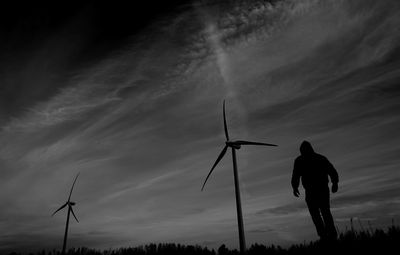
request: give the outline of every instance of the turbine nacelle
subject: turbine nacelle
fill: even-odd
[[[76,205],[76,203],[74,202],[69,202],[69,205],[72,206]]]
[[[239,142],[233,141],[227,141],[225,142],[226,146],[230,147],[234,149],[239,149],[241,148],[241,144],[237,143]]]

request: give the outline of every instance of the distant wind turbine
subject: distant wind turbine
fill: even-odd
[[[271,146],[278,146],[274,144],[254,142],[239,140],[235,141],[230,141],[228,131],[226,120],[225,107],[225,99],[223,105],[223,114],[224,128],[226,140],[225,145],[218,157],[207,176],[204,182],[201,190],[203,190],[206,183],[211,174],[216,166],[224,156],[226,153],[229,146],[232,150],[233,167],[234,175],[234,179],[236,200],[237,214],[238,227],[239,233],[240,249],[240,253],[244,254],[246,250],[246,244],[245,240],[243,220],[241,202],[239,183],[238,171],[237,169],[236,150],[241,148],[242,145],[248,145]]]
[[[78,173],[74,180],[73,184],[71,188],[67,202],[54,212],[52,215],[53,216],[59,211],[63,209],[64,207],[68,206],[68,210],[67,215],[66,225],[63,243],[62,254],[65,254],[66,246],[68,231],[69,222],[70,216],[71,211],[72,213],[72,214],[76,221],[79,222],[72,208],[76,203],[71,201],[70,201],[73,189],[76,181],[79,175],[79,173]]]

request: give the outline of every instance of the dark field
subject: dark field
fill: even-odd
[[[399,254],[400,234],[400,226],[393,225],[386,229],[366,229],[359,231],[351,229],[339,234],[338,241],[324,242],[319,241],[293,245],[287,248],[283,248],[279,246],[271,245],[267,246],[262,244],[254,244],[250,246],[247,252],[248,255],[267,254],[345,254],[359,254],[363,255],[370,254]],[[75,248],[68,250],[67,254],[72,255],[163,255],[167,255],[171,254],[180,255],[188,254],[193,255],[238,255],[239,251],[235,249],[231,250],[222,245],[216,250],[196,245],[183,245],[170,243],[150,244],[143,246],[116,249],[112,250],[98,250],[86,248]],[[51,250],[53,251],[43,251],[35,253],[27,253],[34,255],[53,255],[60,254],[60,251]],[[20,253],[10,253],[10,255],[20,255]]]

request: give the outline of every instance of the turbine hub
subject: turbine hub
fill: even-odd
[[[240,149],[241,147],[241,145],[235,142],[229,141],[227,141],[225,142],[227,146],[235,149]]]

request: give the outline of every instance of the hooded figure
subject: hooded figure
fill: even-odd
[[[321,239],[336,239],[337,234],[332,215],[330,211],[330,203],[329,176],[332,183],[332,193],[336,193],[338,189],[338,173],[328,159],[322,155],[315,153],[311,145],[308,141],[303,141],[300,147],[301,155],[297,157],[294,163],[294,167],[291,182],[294,196],[299,197],[300,193],[298,189],[300,181],[300,178],[305,191],[305,199],[311,216],[316,228],[318,234]]]

